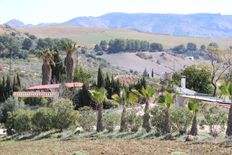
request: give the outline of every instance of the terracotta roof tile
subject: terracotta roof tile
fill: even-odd
[[[26,89],[29,90],[37,90],[52,89],[58,89],[59,88],[61,84],[51,84],[47,85],[38,85],[32,86]],[[76,88],[81,88],[83,85],[83,83],[75,82],[73,83],[65,83],[64,85],[69,88],[78,87]]]

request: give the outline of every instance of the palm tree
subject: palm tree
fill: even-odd
[[[197,120],[197,114],[202,107],[202,102],[200,100],[194,99],[192,99],[188,101],[188,106],[189,110],[193,112],[192,127],[191,125],[190,135],[196,136],[198,134],[198,130],[197,123],[198,125]]]
[[[170,108],[173,103],[174,103],[174,98],[169,92],[165,92],[164,95],[164,102],[163,102],[166,108],[165,109],[165,113],[163,125],[163,132],[165,133],[169,133],[171,132],[170,121]]]
[[[42,85],[50,84],[51,80],[52,72],[51,63],[55,63],[53,61],[53,51],[49,49],[43,49],[38,53],[38,57],[41,58],[42,58],[43,62],[42,69]]]
[[[150,119],[149,110],[148,112],[149,108],[149,102],[152,97],[154,97],[155,93],[155,91],[152,87],[148,87],[144,88],[144,87],[140,90],[142,91],[138,91],[133,89],[132,92],[133,93],[140,99],[145,103],[144,114],[143,119],[143,123],[142,127],[146,129],[147,132],[149,132],[151,128]]]
[[[113,100],[122,105],[123,111],[122,109],[121,119],[120,128],[120,132],[124,132],[126,129],[126,106],[127,108],[128,104],[132,104],[136,102],[137,102],[137,95],[136,97],[133,93],[129,93],[125,88],[120,91],[120,95],[114,94],[112,97]]]
[[[67,81],[69,82],[73,82],[73,70],[74,62],[72,56],[72,54],[76,51],[77,47],[76,43],[73,42],[69,40],[67,40],[64,44],[64,48],[66,52],[66,55],[64,63],[66,67]]]
[[[232,104],[231,102],[230,107],[228,116],[227,127],[226,133],[229,137],[230,136],[232,135]],[[227,86],[227,92],[224,93],[227,93],[229,95],[230,101],[232,101],[232,82],[230,82]]]
[[[106,99],[107,101],[107,93],[105,89],[101,88],[102,89],[98,89],[90,91],[92,99],[94,100],[97,106],[98,113],[97,114],[97,129],[96,127],[97,132],[100,132],[104,130],[103,123],[102,115],[103,107],[103,103]]]

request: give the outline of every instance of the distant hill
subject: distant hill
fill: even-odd
[[[4,24],[8,25],[12,27],[25,27],[25,25],[22,21],[15,19],[13,19],[9,21]]]
[[[162,14],[140,13],[129,14],[125,13],[110,13],[102,16],[96,17],[78,17],[70,20],[63,23],[58,24],[64,24],[72,26],[84,27],[97,28],[111,28],[130,29],[134,29],[139,31],[156,33],[160,34],[164,34],[184,36],[204,37],[217,38],[232,38],[232,15],[210,14],[203,13],[201,14],[189,14],[185,15],[175,14]],[[15,22],[14,20],[13,25],[11,21],[11,26],[15,27],[22,26],[22,22]],[[52,24],[47,23],[36,25],[39,26],[43,26],[58,25],[54,23]]]
[[[49,26],[47,27],[41,27],[21,28],[17,28],[17,30],[24,33],[25,32],[36,35],[36,36],[44,38],[44,37],[61,38],[65,37],[68,38],[72,39],[82,46],[88,46],[92,47],[96,44],[100,42],[101,40],[105,40],[109,41],[111,39],[121,38],[122,39],[131,39],[146,40],[150,42],[157,42],[163,44],[165,48],[170,48],[180,44],[188,44],[186,43],[191,42],[196,43],[198,47],[203,44],[207,45],[211,42],[217,42],[221,48],[227,48],[232,45],[232,39],[225,39],[221,38],[217,39],[213,38],[188,37],[181,36],[167,35],[163,35],[151,33],[136,31],[137,30],[119,29],[112,29],[94,28],[90,28],[71,26]]]
[[[214,37],[227,38],[232,37],[232,16],[226,16],[218,14],[191,14],[187,15],[173,14],[137,14],[115,13],[111,13],[98,17],[83,17],[75,18],[69,21],[65,22],[65,24],[76,26],[90,27],[103,28],[120,28],[135,29],[140,31],[157,33],[162,34],[178,35],[185,36],[208,37]]]

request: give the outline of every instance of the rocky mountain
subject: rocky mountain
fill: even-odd
[[[177,35],[184,36],[206,37],[215,38],[213,37],[222,38],[232,38],[232,15],[210,14],[203,13],[197,14],[189,14],[185,15],[177,14],[162,14],[140,13],[129,14],[127,13],[111,13],[96,17],[78,17],[70,20],[63,23],[58,24],[64,24],[74,26],[84,27],[99,28],[115,28],[130,29],[134,29],[139,31],[156,33],[161,34]],[[22,23],[13,22],[14,27],[18,25],[21,27]],[[45,25],[50,25],[48,24],[42,24]]]

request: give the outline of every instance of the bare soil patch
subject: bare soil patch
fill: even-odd
[[[20,155],[31,154],[35,155],[39,154],[48,155],[63,155],[70,154],[74,152],[81,151],[88,153],[90,155],[100,155],[104,154],[109,155],[132,155],[130,154],[137,155],[168,155],[174,152],[181,152],[192,155],[228,155],[232,154],[232,147],[226,147],[216,144],[202,143],[204,144],[194,144],[185,142],[169,141],[142,140],[117,140],[103,139],[99,140],[83,139],[79,139],[75,140],[69,140],[65,141],[53,140],[29,141],[17,141],[0,142],[0,155],[11,155],[16,154]]]

